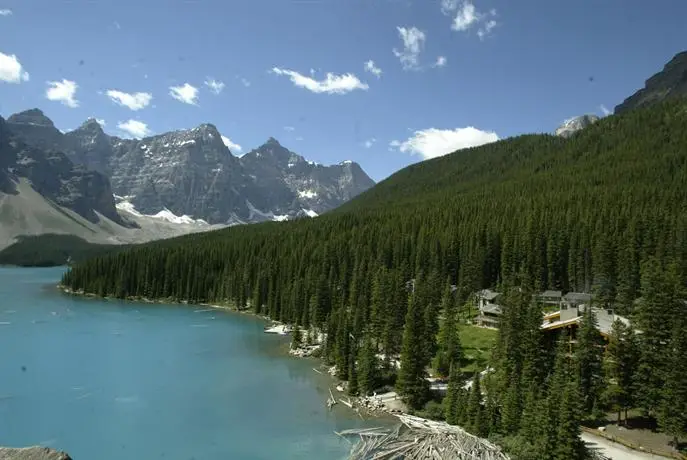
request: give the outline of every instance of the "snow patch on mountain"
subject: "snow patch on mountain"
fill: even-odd
[[[557,128],[555,132],[555,135],[563,137],[570,137],[575,133],[581,130],[598,121],[599,117],[595,115],[582,115],[565,120],[562,125]]]
[[[125,197],[114,195],[116,203],[115,206],[117,210],[125,212],[137,217],[147,217],[169,222],[175,224],[186,225],[209,226],[208,222],[202,219],[194,219],[190,216],[186,215],[178,216],[169,210],[165,208],[157,213],[150,215],[143,214],[136,210],[135,205],[128,200],[132,197]]]
[[[281,222],[289,220],[289,216],[285,214],[286,215],[275,215],[272,211],[264,212],[258,209],[248,200],[246,200],[246,205],[249,210],[249,221],[254,221],[258,220],[267,221],[269,220]]]
[[[317,192],[316,192],[312,190],[304,190],[302,191],[298,191],[298,194],[300,198],[313,198],[317,197]]]

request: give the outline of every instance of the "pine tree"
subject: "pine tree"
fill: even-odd
[[[613,324],[607,347],[604,354],[603,366],[605,383],[601,398],[605,405],[618,412],[617,420],[619,426],[621,422],[621,411],[629,408],[633,401],[633,378],[635,371],[638,353],[633,329],[618,319]]]
[[[469,396],[467,401],[466,414],[466,428],[471,432],[479,436],[484,434],[482,430],[484,426],[485,413],[482,401],[483,398],[480,386],[480,376],[479,372],[476,372],[473,377]]]
[[[516,374],[513,374],[505,397],[505,401],[503,405],[502,420],[501,419],[502,429],[505,434],[515,433],[519,430],[520,422],[522,415],[522,401],[521,397],[522,391],[519,379],[518,379]]]
[[[362,395],[370,395],[377,387],[380,376],[379,363],[376,355],[377,351],[375,346],[371,337],[372,334],[368,332],[364,336],[363,341],[363,345],[360,349],[358,356],[358,382],[359,390]]]
[[[580,403],[579,383],[574,380],[565,384],[562,396],[561,394],[558,418],[557,429],[556,445],[554,453],[554,459],[559,460],[581,460],[586,458],[586,449],[580,437],[581,428],[580,430],[582,405]]]
[[[351,340],[349,363],[348,376],[348,386],[347,390],[349,395],[354,396],[358,394],[358,383],[357,364],[356,360],[357,350],[356,340]]]
[[[666,433],[672,437],[673,445],[678,446],[679,436],[684,436],[687,431],[687,367],[685,367],[685,358],[687,354],[687,321],[684,316],[687,312],[687,305],[684,305],[683,314],[676,324],[674,328],[669,361],[670,366],[666,376],[665,385],[662,392],[662,398],[658,417],[659,425]]]
[[[401,355],[401,366],[396,384],[399,392],[411,408],[420,408],[425,402],[428,395],[429,385],[425,378],[426,372],[426,355],[423,351],[424,340],[423,335],[425,330],[421,308],[414,296],[411,296],[405,322]]]
[[[602,388],[602,370],[601,361],[603,341],[598,328],[595,315],[590,305],[585,307],[581,323],[578,330],[575,354],[575,359],[577,367],[577,379],[580,385],[579,393],[582,399],[583,403],[582,407],[585,413],[589,414],[598,402],[600,392]]]
[[[638,336],[639,348],[639,354],[636,372],[634,378],[636,401],[646,414],[655,414],[661,404],[663,387],[670,364],[668,360],[670,353],[669,347],[671,331],[666,325],[670,324],[673,317],[673,307],[676,301],[674,292],[675,286],[671,281],[657,258],[652,257],[643,264],[641,275],[641,300],[637,305],[635,314],[636,328],[643,332]]]
[[[455,365],[451,364],[447,392],[444,402],[445,414],[445,418],[446,422],[453,425],[457,425],[460,421],[461,403],[461,396],[462,388],[464,383],[461,378],[460,373],[460,369]]]
[[[449,287],[442,300],[442,306],[444,314],[444,319],[439,330],[438,347],[438,351],[434,361],[434,367],[437,373],[442,376],[448,376],[450,368],[454,366],[459,367],[462,357],[462,352],[458,332],[458,328],[455,305]]]

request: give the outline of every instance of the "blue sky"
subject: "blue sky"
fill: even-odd
[[[236,145],[231,150],[238,155],[262,144],[270,135],[307,158],[327,165],[348,159],[357,161],[377,181],[409,164],[462,147],[529,132],[550,132],[566,118],[585,113],[603,113],[602,105],[610,110],[641,86],[675,54],[687,48],[687,2],[680,0],[579,0],[571,3],[555,0],[239,0],[195,1],[151,0],[125,1],[0,0],[0,114],[4,116],[33,107],[41,108],[61,130],[73,129],[89,117],[102,119],[109,134],[158,133],[211,122]]]

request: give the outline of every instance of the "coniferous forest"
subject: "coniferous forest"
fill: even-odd
[[[411,408],[421,409],[431,397],[425,376],[429,368],[450,380],[440,416],[479,435],[495,438],[517,459],[577,459],[587,455],[578,435],[581,421],[601,411],[639,410],[656,420],[660,429],[678,440],[687,430],[687,303],[687,117],[687,102],[679,99],[605,118],[567,139],[548,135],[524,135],[409,166],[333,212],[312,219],[237,227],[146,244],[80,262],[64,275],[63,284],[71,289],[106,296],[230,304],[297,325],[303,332],[317,329],[327,333],[322,358],[337,366],[339,377],[349,381],[349,392],[369,393],[381,383],[392,381]],[[459,311],[476,291],[489,286],[507,294],[500,329],[488,372],[467,376],[460,371],[463,355],[457,327]],[[542,332],[542,307],[531,302],[531,294],[546,289],[594,293],[594,302],[631,319],[630,327],[616,321],[608,341],[601,339],[593,313],[586,313],[573,344],[563,334],[553,337]],[[392,360],[400,355],[401,367],[397,371]]]

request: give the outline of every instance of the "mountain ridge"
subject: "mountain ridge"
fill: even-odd
[[[177,215],[186,215],[215,224],[250,223],[266,220],[271,216],[286,216],[281,220],[317,215],[330,210],[375,184],[358,164],[342,162],[328,166],[318,165],[284,147],[272,136],[263,144],[240,157],[234,156],[224,143],[215,125],[206,122],[194,128],[172,131],[137,139],[126,139],[106,134],[96,119],[88,119],[76,129],[63,134],[40,109],[31,109],[8,117],[10,127],[26,142],[40,148],[64,152],[70,160],[107,176],[116,195],[126,196],[139,211],[152,215],[166,208]]]
[[[644,86],[615,107],[614,113],[619,114],[636,108],[643,107],[657,103],[667,98],[681,97],[687,95],[687,51],[683,51],[678,53],[665,65],[663,69],[646,80]]]

